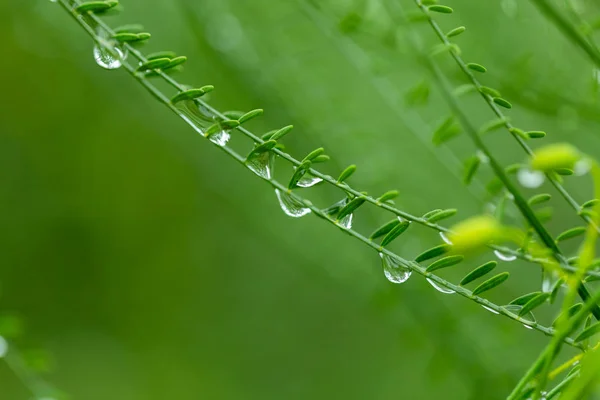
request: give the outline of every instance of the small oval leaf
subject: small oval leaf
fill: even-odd
[[[479,295],[494,288],[498,286],[507,280],[510,276],[509,272],[503,272],[489,279],[478,286],[473,290],[473,295]]]
[[[448,252],[451,248],[451,246],[447,244],[443,244],[429,249],[425,251],[416,257],[415,260],[417,262],[422,262],[439,256]]]
[[[461,280],[460,285],[463,286],[475,280],[476,280],[492,271],[497,265],[497,261],[490,261],[483,264],[476,268],[468,274]]]
[[[426,272],[432,272],[444,268],[450,267],[456,265],[464,260],[464,256],[460,255],[451,255],[453,256],[448,256],[437,260],[432,263],[426,268]]]
[[[402,221],[389,232],[384,238],[381,243],[381,246],[384,247],[393,241],[393,240],[406,231],[410,224],[409,221]]]

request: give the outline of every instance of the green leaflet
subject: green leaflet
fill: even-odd
[[[138,33],[123,32],[113,35],[113,39],[119,42],[126,43],[124,42],[131,43],[135,43],[144,41],[150,39],[151,34],[146,32]]]
[[[480,92],[484,94],[488,95],[492,97],[500,97],[500,92],[499,92],[496,90],[486,86],[480,86],[479,89]]]
[[[330,160],[330,156],[324,154],[320,154],[322,155],[319,155],[312,160],[313,164],[325,162]]]
[[[508,131],[515,135],[520,137],[521,139],[526,140],[530,139],[530,137],[526,132],[521,129],[515,127],[511,127]]]
[[[383,225],[372,233],[369,238],[372,240],[378,238],[387,234],[394,228],[398,225],[400,224],[400,220],[396,218]]]
[[[287,134],[293,129],[293,125],[289,125],[289,126],[284,127],[274,132],[270,138],[270,139],[277,140],[281,139],[281,138]]]
[[[395,198],[399,195],[399,192],[396,190],[391,190],[387,192],[386,192],[377,199],[378,202],[382,203]]]
[[[75,12],[80,13],[88,12],[97,13],[106,11],[118,5],[120,3],[117,1],[94,1],[90,2],[86,2],[81,4],[74,9]]]
[[[306,156],[304,158],[302,161],[303,162],[308,160],[309,161],[314,161],[312,160],[325,152],[325,149],[321,147],[322,148],[318,148],[312,151]]]
[[[580,236],[584,234],[586,230],[586,227],[582,226],[578,226],[580,227],[575,227],[570,229],[563,232],[557,236],[556,241],[557,243],[566,240]]]
[[[345,34],[349,34],[357,31],[362,22],[362,15],[356,12],[351,12],[344,17],[343,17],[341,21],[339,22],[338,27],[341,32]]]
[[[550,194],[544,193],[542,194],[534,195],[528,200],[528,204],[531,206],[546,202],[550,200],[552,196]]]
[[[171,59],[176,57],[176,53],[172,51],[158,51],[160,52],[156,52],[146,55],[146,60],[151,60],[161,58],[167,58]]]
[[[142,72],[155,69],[159,69],[165,66],[169,65],[171,60],[168,58],[155,58],[144,63],[137,68],[137,71],[141,71]]]
[[[453,29],[446,33],[446,37],[449,38],[460,35],[461,34],[466,31],[466,27],[462,26],[460,26],[458,27]]]
[[[458,97],[459,97],[468,93],[475,90],[476,89],[474,85],[472,84],[464,84],[457,87],[453,90],[454,95]]]
[[[583,303],[577,303],[572,306],[566,311],[568,318],[570,318],[579,312],[583,306]],[[552,326],[555,327],[557,326],[558,322],[562,317],[562,313],[553,321]]]
[[[112,30],[116,33],[127,32],[137,33],[140,33],[144,31],[144,27],[140,24],[127,24],[115,28]],[[156,57],[159,58],[161,57]]]
[[[500,97],[494,97],[493,100],[493,102],[502,107],[507,109],[511,109],[512,108],[512,104],[505,99]]]
[[[350,165],[344,169],[339,176],[337,180],[337,182],[342,183],[352,175],[354,174],[357,168],[356,165]]]
[[[504,282],[509,278],[510,274],[509,272],[503,272],[489,279],[478,286],[473,290],[473,295],[479,295],[494,288],[498,286]]]
[[[264,113],[264,109],[255,109],[244,114],[240,117],[238,119],[239,123],[242,124],[250,120],[260,116]]]
[[[246,158],[246,160],[247,160],[258,154],[260,154],[269,151],[274,148],[277,143],[275,140],[269,140],[256,147],[250,152]]]
[[[226,111],[222,112],[223,116],[224,116],[228,119],[232,119],[240,121],[239,120],[239,118],[245,113],[241,111],[229,110],[231,111]]]
[[[487,72],[487,70],[483,65],[475,63],[468,63],[467,65],[467,69],[468,68],[475,71],[483,73]]]
[[[406,231],[410,225],[409,221],[402,221],[391,230],[384,238],[381,243],[381,246],[384,247],[390,243],[400,235]]]
[[[410,106],[417,106],[424,105],[428,102],[430,91],[429,85],[427,81],[421,81],[414,87],[407,92],[405,96],[405,103]]]
[[[559,175],[564,176],[570,176],[574,174],[574,170],[573,170],[569,168],[558,168],[553,171]]]
[[[175,104],[181,101],[188,100],[192,100],[200,97],[213,90],[214,86],[209,85],[200,88],[192,89],[187,90],[179,93],[172,98],[171,101],[172,104]]]
[[[583,330],[574,340],[577,343],[589,338],[596,334],[600,332],[600,322],[598,322],[594,324]]]
[[[500,97],[500,92],[495,89],[490,88],[492,87],[483,86],[479,86],[479,91],[484,94],[486,94],[489,96],[496,97]]]
[[[305,160],[297,167],[288,185],[289,190],[290,189],[294,189],[297,185],[297,184],[308,171],[310,169],[311,165],[311,161],[309,160]],[[274,140],[276,139],[271,139]]]
[[[457,211],[456,209],[446,209],[432,214],[427,217],[428,222],[433,223],[452,217],[452,216],[456,215]]]
[[[468,185],[471,183],[473,178],[477,171],[481,163],[481,159],[477,156],[472,156],[465,160],[464,166],[463,177],[463,184]]]
[[[187,61],[187,57],[185,56],[180,56],[172,58],[168,66],[163,67],[162,70],[164,71],[168,69],[171,69],[180,65],[186,62]]]
[[[425,251],[416,257],[415,260],[417,262],[422,262],[439,256],[448,252],[451,248],[451,246],[447,244],[443,244],[429,249]]]
[[[532,299],[544,293],[537,291],[535,292],[529,293],[516,298],[509,303],[511,305],[517,305],[522,306],[526,304]]]
[[[442,211],[442,209],[435,209],[425,213],[422,217],[422,219],[428,220],[430,217]]]
[[[450,116],[435,130],[433,136],[432,141],[434,145],[438,146],[442,144],[455,137],[461,133],[461,129],[459,125],[455,122],[455,118],[452,116]]]
[[[464,260],[464,256],[460,255],[451,255],[453,256],[448,256],[437,260],[432,263],[426,268],[426,272],[432,272],[444,268],[450,267],[456,265]]]
[[[541,293],[536,296],[532,298],[527,302],[524,305],[520,311],[519,310],[518,316],[521,317],[527,314],[534,309],[540,306],[548,300],[550,296],[550,293]]]
[[[341,209],[337,217],[338,221],[339,220],[352,213],[366,201],[366,197],[356,197],[345,206]]]
[[[427,8],[429,11],[446,14],[450,14],[453,13],[453,9],[450,7],[442,5],[432,5]]]
[[[591,208],[593,207],[600,202],[600,200],[598,199],[592,199],[585,202],[581,205],[581,208]]]
[[[501,128],[505,126],[511,120],[507,117],[501,117],[503,118],[498,118],[490,121],[480,128],[479,133],[482,134],[496,130]]]
[[[476,280],[492,271],[497,265],[497,261],[489,261],[479,266],[469,273],[460,281],[460,285],[463,286],[471,282]]]
[[[525,133],[532,139],[542,138],[546,136],[546,132],[542,131],[529,131]]]

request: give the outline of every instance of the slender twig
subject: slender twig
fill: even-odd
[[[585,37],[560,11],[554,4],[546,0],[530,0],[534,5],[551,20],[551,21],[564,35],[581,49],[595,65],[598,68],[600,68],[600,52],[596,46],[587,39]]]
[[[561,265],[566,266],[568,263],[552,237],[537,217],[526,200],[507,175],[504,169],[496,160],[484,143],[477,131],[472,125],[449,88],[443,75],[437,66],[428,57],[424,55],[423,59],[437,80],[447,103],[459,119],[476,147],[486,155],[494,172],[509,192],[513,195],[515,204],[522,214],[538,235],[546,247],[552,251],[553,258]],[[460,55],[450,46],[450,42],[437,23],[430,15],[425,5],[419,0],[414,0],[417,5],[427,17],[430,25],[443,43],[449,46],[449,52],[460,68],[467,75],[486,101],[498,116],[504,118],[503,114],[489,96],[480,90],[481,86],[478,81],[470,71]],[[574,208],[581,208],[556,179],[548,172],[547,177]],[[587,301],[590,297],[590,292],[582,282],[578,287],[578,292],[583,301]],[[530,156],[533,152],[521,137],[511,131],[511,133]],[[596,319],[600,321],[600,307],[596,305],[590,308]],[[598,232],[598,227],[588,215],[581,215]],[[505,126],[510,130],[513,126],[506,122]]]
[[[511,124],[502,111],[493,101],[491,97],[484,93],[481,89],[483,85],[479,81],[467,66],[467,64],[463,59],[458,52],[450,49],[449,53],[460,69],[480,94],[493,112],[497,117],[505,120],[504,126],[518,143],[523,150],[530,156],[533,155],[533,151],[523,138],[513,131],[514,126]],[[593,225],[600,234],[600,229],[588,215],[579,213],[581,206],[568,192],[557,178],[552,173],[547,173],[546,177],[568,204],[585,222]],[[413,0],[419,8],[428,18],[427,21],[442,44],[450,47],[451,43],[435,19],[432,18],[425,5],[419,0]],[[531,0],[534,1],[545,1],[543,0]]]
[[[381,246],[352,229],[340,225],[322,210],[293,192],[288,191],[286,186],[273,179],[259,177],[275,189],[288,193],[293,199],[312,211],[317,216],[327,221],[376,251],[392,257],[402,266],[429,279],[439,285],[447,287],[460,295],[486,307],[497,313],[519,322],[550,336],[554,335],[554,329],[522,318],[503,307],[495,304],[484,298],[474,295],[471,291],[460,286],[453,284],[438,276],[426,271],[424,267],[415,262],[407,260]],[[136,72],[136,68],[124,59],[122,63],[125,70],[148,91],[154,97],[179,116],[178,110],[162,92],[158,89],[142,74]],[[408,220],[424,225],[442,232],[449,232],[446,228],[428,222],[424,219],[401,211],[370,197],[366,197],[367,201]],[[73,10],[66,0],[58,0],[62,6],[79,24],[99,46],[103,44],[103,40],[86,22],[82,16]],[[345,184],[340,184],[331,177],[311,168],[310,173],[356,196],[364,196],[363,194]],[[240,164],[245,165],[245,158],[227,146],[216,146]],[[124,44],[125,49],[139,61],[144,62],[148,60],[137,50],[128,44]],[[170,76],[162,72],[158,74],[167,82],[180,91],[184,90],[183,86]],[[110,34],[115,33],[99,18],[93,14],[89,14],[89,18]],[[300,162],[288,154],[275,149],[276,155],[298,166]],[[256,143],[264,143],[261,139],[244,128],[237,129]],[[222,114],[204,102],[200,102],[204,107],[216,116],[224,118]],[[574,343],[570,337],[563,338],[565,343],[581,348],[581,346]]]

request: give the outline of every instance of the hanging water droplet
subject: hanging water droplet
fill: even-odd
[[[588,173],[591,169],[591,163],[588,159],[583,159],[575,163],[574,168],[574,174],[577,176],[582,176]]]
[[[489,163],[489,157],[486,156],[481,150],[477,150],[476,153],[476,155],[479,159],[481,163],[485,164]]]
[[[8,350],[8,343],[1,335],[0,338],[0,358],[2,358],[7,354]]]
[[[499,314],[499,312],[495,310],[484,305],[481,305],[483,308],[490,312],[494,314]]]
[[[179,115],[183,119],[199,133],[203,136],[206,129],[214,123],[214,119],[206,108],[194,100],[183,100],[178,102],[174,105]]]
[[[284,212],[289,216],[298,218],[306,215],[312,211],[302,203],[294,198],[287,192],[283,192],[276,188],[275,191],[281,207]]]
[[[386,254],[380,253],[379,254],[382,259],[382,264],[385,276],[390,282],[398,284],[402,283],[408,280],[412,273],[411,270],[403,266],[394,258]]]
[[[353,215],[352,213],[347,215],[340,220],[338,222],[339,225],[347,229],[352,229]]]
[[[439,234],[442,240],[447,244],[451,245],[453,244],[448,238],[444,232],[439,232]]]
[[[271,152],[262,152],[264,153],[256,154],[247,160],[246,163],[247,167],[255,173],[260,176],[267,179],[271,179],[272,175],[275,157],[275,154]]]
[[[542,270],[542,291],[546,293],[550,293],[554,287],[559,278],[559,276],[555,273],[551,271]]]
[[[517,173],[517,179],[522,186],[526,188],[537,188],[541,186],[544,182],[545,176],[542,172],[538,171],[531,170],[527,168],[521,168]]]
[[[433,287],[438,291],[445,294],[452,294],[456,293],[455,291],[442,285],[437,283],[431,279],[430,278],[426,278],[426,279],[430,284]]]
[[[224,130],[212,135],[208,137],[210,141],[220,146],[225,146],[228,142],[231,136],[229,132],[228,132]]]
[[[311,187],[323,181],[323,179],[311,175],[307,173],[298,181],[297,185],[304,188]]]
[[[494,253],[498,259],[502,261],[509,262],[513,261],[517,259],[517,256],[515,255],[503,253],[498,250],[494,250]]]
[[[122,66],[122,61],[125,57],[123,51],[116,47],[113,47],[112,50],[102,47],[96,44],[93,49],[94,58],[97,64],[103,68],[110,70],[117,69]]]

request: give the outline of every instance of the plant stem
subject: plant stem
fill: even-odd
[[[290,196],[308,208],[317,216],[327,221],[373,249],[394,258],[403,266],[418,274],[430,279],[434,282],[453,290],[460,295],[486,307],[498,313],[528,326],[549,336],[554,335],[555,330],[537,323],[532,323],[509,311],[504,307],[495,304],[484,298],[473,295],[472,291],[451,283],[438,276],[426,271],[424,267],[415,262],[407,260],[386,249],[352,229],[343,227],[317,207],[294,192],[289,192]],[[366,197],[366,201],[389,211],[408,220],[424,225],[442,232],[448,232],[448,229],[428,222],[424,218],[417,217],[396,209],[371,197],[365,196],[358,191],[336,181],[331,177],[311,168],[310,173],[351,194]],[[179,116],[178,111],[164,94],[158,89],[142,74],[136,72],[136,68],[123,59],[122,65],[126,71],[158,100]],[[97,43],[101,43],[101,39],[79,14],[73,11],[67,0],[57,0],[61,5],[90,36]],[[245,157],[226,146],[216,146],[245,167]],[[123,45],[139,62],[147,62],[146,58],[137,50],[128,44]],[[160,72],[160,76],[179,91],[183,91],[184,87],[167,74]],[[287,187],[273,179],[260,177],[274,188],[284,192],[288,192]],[[244,128],[236,128],[255,143],[263,143],[263,140]],[[96,23],[112,35],[114,32],[99,18],[94,13],[88,16]],[[275,149],[274,152],[279,156],[297,166],[300,162],[288,154]],[[198,101],[216,116],[224,118],[222,114],[203,101]],[[565,337],[562,341],[577,348],[583,347],[575,344],[571,338]]]

